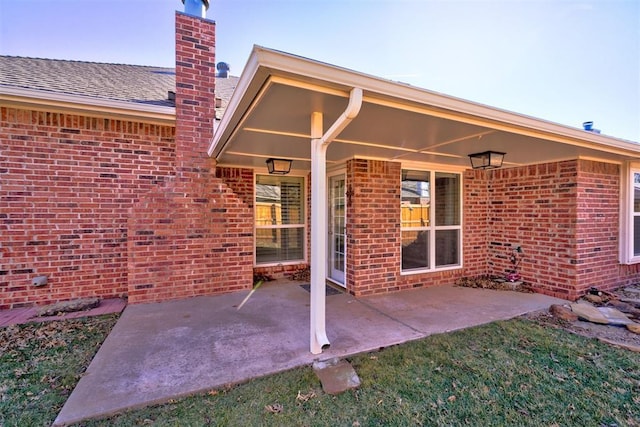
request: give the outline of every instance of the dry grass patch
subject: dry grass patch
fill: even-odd
[[[117,315],[106,316],[20,325],[15,325],[0,329],[0,426],[47,426],[51,424],[101,344],[117,320]]]

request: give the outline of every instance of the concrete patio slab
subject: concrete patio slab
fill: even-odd
[[[547,296],[540,294],[524,294],[519,292],[499,291],[451,286],[438,286],[429,288],[369,297],[359,301],[383,313],[387,313],[397,321],[418,331],[422,336],[453,331],[498,320],[513,318],[543,308],[549,308],[550,304],[566,302],[559,299],[551,299]]]
[[[541,295],[443,286],[357,299],[347,294],[327,296],[327,329],[331,347],[316,357],[309,352],[309,293],[296,283],[270,283],[260,287],[241,309],[236,309],[248,292],[187,299],[163,303],[128,306],[98,352],[56,419],[54,425],[65,425],[91,418],[107,416],[124,410],[161,402],[178,397],[208,390],[324,360],[362,353],[440,333],[513,317],[528,312],[547,308],[552,304],[565,301]]]

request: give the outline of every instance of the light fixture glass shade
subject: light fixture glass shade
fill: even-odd
[[[267,165],[269,174],[284,175],[288,174],[291,169],[292,160],[286,159],[270,158],[266,161]]]
[[[500,168],[502,165],[505,153],[501,152],[489,151],[484,152],[471,154],[469,156],[472,168],[475,169],[489,169]]]

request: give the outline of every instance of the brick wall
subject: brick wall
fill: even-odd
[[[640,281],[640,271],[637,265],[628,266],[619,264],[619,231],[620,169],[619,165],[583,160],[579,160],[578,165],[578,192],[576,242],[576,265],[577,269],[576,288],[576,295],[584,294],[591,287],[608,290]]]
[[[610,289],[640,280],[638,267],[620,265],[618,261],[620,193],[619,165],[583,160],[572,160],[563,162],[497,170],[487,172],[489,199],[488,274],[503,276],[512,266],[509,260],[513,245],[520,245],[523,250],[522,259],[519,270],[524,280],[532,285],[539,292],[573,300],[581,296],[591,287]]]
[[[134,207],[128,223],[129,275],[129,301],[133,303],[152,302],[252,288],[253,244],[253,201],[248,199],[249,189],[245,181],[248,172],[244,170],[221,170],[216,177],[214,161],[207,156],[206,150],[213,135],[215,72],[215,24],[208,20],[176,13],[176,131],[177,175],[175,179],[144,196]],[[224,179],[239,191],[238,196],[225,184]]]
[[[174,127],[59,113],[33,111],[2,107],[0,129],[0,309],[92,296],[113,297],[127,294],[127,219],[129,210],[141,194],[148,191],[174,172]],[[30,284],[34,276],[48,275],[48,285],[36,288]]]
[[[463,260],[466,276],[473,277],[487,275],[489,265],[487,261],[489,228],[488,187],[487,173],[480,170],[468,170],[464,172],[463,181]]]
[[[217,167],[215,171],[216,177],[222,180],[249,208],[253,208],[254,204],[254,188],[255,184],[254,177],[254,173],[253,169],[243,168]]]
[[[514,246],[520,246],[523,251],[519,272],[524,280],[532,285],[540,292],[570,299],[574,294],[576,270],[576,245],[577,185],[578,169],[576,161],[565,162],[534,165],[529,166],[488,171],[489,220],[488,225],[488,256],[489,274],[502,276],[513,267],[509,259]]]
[[[129,285],[128,293],[130,303],[153,302],[226,292],[243,289],[250,289],[252,284],[253,236],[252,210],[221,181],[205,174],[201,177],[167,186],[147,194],[134,206],[129,221]]]
[[[211,171],[212,165],[206,151],[213,135],[213,123],[215,115],[215,23],[212,21],[176,12],[175,23],[176,89],[176,166],[179,177],[189,181],[200,173],[207,174]]]
[[[215,64],[214,60],[215,28],[213,22],[176,13],[177,127],[55,113],[2,108],[0,174],[0,228],[2,235],[0,242],[0,309],[92,296],[109,297],[129,294],[130,302],[145,302],[220,292],[250,287],[253,255],[252,203],[241,193],[239,198],[221,179],[215,177],[213,163],[205,153],[211,137],[214,112]],[[30,285],[35,275],[49,275],[49,284],[38,289]]]
[[[399,290],[400,252],[400,180],[401,168],[400,163],[358,159],[347,161],[347,190],[353,194],[347,198],[347,260],[346,285],[349,292],[358,296]]]
[[[486,275],[503,276],[514,267],[509,258],[517,246],[523,250],[517,272],[539,292],[574,300],[594,285],[602,290],[640,281],[639,267],[618,264],[619,166],[583,160],[578,160],[488,171],[465,171],[463,190],[464,238],[463,242],[464,268],[418,274],[400,275],[400,205],[399,200],[400,164],[358,159],[347,162],[348,185],[353,194],[347,209],[348,245],[347,290],[356,295],[366,295],[426,286],[454,283],[460,277]]]

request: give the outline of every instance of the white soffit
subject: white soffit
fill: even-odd
[[[337,138],[330,148],[327,161],[331,163],[354,157],[380,158],[389,160],[444,163],[460,166],[468,164],[468,155],[473,149],[507,151],[506,166],[573,158],[588,157],[611,161],[640,157],[640,144],[593,133],[486,106],[288,54],[259,47],[255,47],[209,148],[209,153],[225,164],[242,164],[254,166],[264,157],[283,156],[304,161],[310,159],[310,116],[313,111],[322,111],[326,123],[331,123],[345,108],[351,88],[360,86],[364,91],[364,102],[360,114]]]

